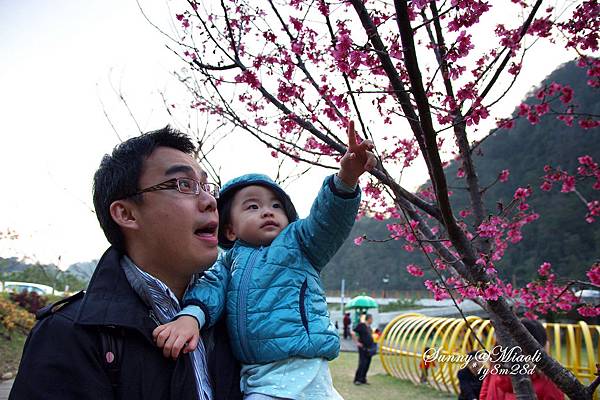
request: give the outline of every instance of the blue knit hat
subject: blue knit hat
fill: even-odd
[[[235,193],[247,186],[257,185],[265,187],[273,191],[282,203],[285,212],[290,223],[298,219],[298,215],[294,206],[289,196],[279,185],[266,175],[254,173],[250,173],[233,179],[225,183],[222,187],[219,194],[218,205],[219,217],[220,217],[218,237],[220,247],[228,249],[232,247],[234,243],[225,237],[225,227],[230,221],[230,206]]]

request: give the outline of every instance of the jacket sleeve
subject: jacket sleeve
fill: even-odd
[[[316,269],[320,271],[334,255],[349,235],[355,220],[360,202],[360,190],[357,186],[356,191],[349,193],[341,191],[335,186],[333,176],[329,176],[325,180],[317,197],[313,203],[308,217],[298,221],[295,225],[295,233],[302,249]]]
[[[100,358],[100,352],[96,335],[88,329],[74,325],[71,321],[58,313],[39,321],[30,333],[26,342],[19,369],[9,396],[9,400],[66,399],[113,399],[114,395],[110,382]]]
[[[212,267],[206,271],[203,275],[186,294],[184,298],[184,309],[177,315],[192,315],[198,320],[200,327],[212,327],[221,316],[225,307],[226,293],[230,277],[230,258],[231,250],[220,254],[218,259]],[[204,321],[200,320],[204,316]]]

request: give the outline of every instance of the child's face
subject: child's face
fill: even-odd
[[[256,246],[270,245],[277,236],[289,223],[282,203],[273,191],[263,186],[254,185],[248,186],[238,191],[235,195],[232,202],[230,219],[231,223],[226,229],[226,235],[229,240],[233,241],[239,239]]]

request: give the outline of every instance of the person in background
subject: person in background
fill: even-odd
[[[346,312],[344,315],[343,322],[343,335],[344,339],[348,339],[351,335],[350,331],[351,321],[350,313]]]
[[[436,365],[435,361],[426,360],[422,357],[419,367],[421,371],[420,382],[423,383],[427,383],[428,381],[428,371],[430,368],[434,368]],[[426,354],[429,349],[431,348],[427,347],[424,350],[423,354]]]
[[[367,373],[373,356],[376,352],[377,347],[373,339],[371,325],[373,321],[373,318],[371,314],[366,314],[364,322],[359,323],[354,329],[354,332],[352,336],[358,348],[359,361],[358,362],[358,367],[355,374],[354,381],[354,385],[368,384],[367,379]]]
[[[516,399],[513,389],[510,375],[506,375],[494,374],[490,371],[483,382],[480,394],[480,400],[511,400]],[[538,400],[564,400],[564,395],[548,377],[540,371],[536,369],[531,378],[532,385]],[[543,348],[547,341],[547,334],[543,325],[538,320],[522,319],[521,321],[524,326]]]
[[[460,387],[460,392],[458,400],[478,400],[479,397],[483,379],[482,363],[476,359],[478,351],[473,351],[467,354],[471,357],[471,361],[463,368],[458,371],[457,376]]]

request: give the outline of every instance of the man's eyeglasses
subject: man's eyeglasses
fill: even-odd
[[[220,188],[217,184],[211,183],[202,183],[190,178],[173,178],[156,185],[143,189],[126,197],[131,197],[140,194],[154,191],[167,190],[176,190],[184,194],[195,195],[199,195],[202,190],[215,198],[219,198],[219,192]]]

